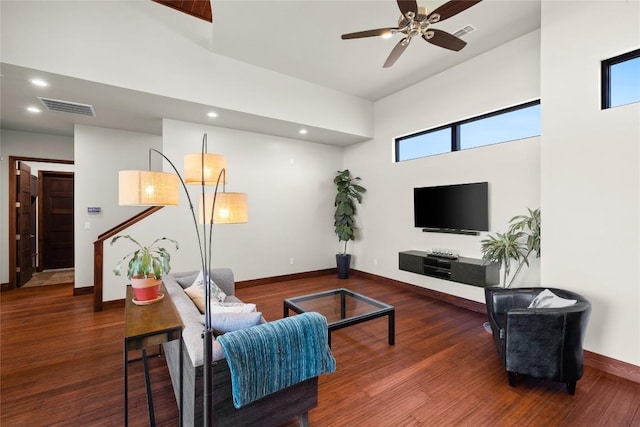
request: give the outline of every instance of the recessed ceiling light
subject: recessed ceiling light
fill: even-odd
[[[27,107],[27,111],[31,112],[32,113],[40,113],[41,111],[42,110],[36,107],[30,106],[31,107]]]
[[[30,80],[33,85],[41,87],[48,87],[49,85],[49,83],[42,79],[34,79]]]
[[[309,132],[305,129],[300,129],[299,132],[300,134],[304,135],[308,133]]]
[[[212,112],[208,112],[207,115],[209,117],[214,118],[218,117],[218,113],[211,111]]]
[[[382,40],[383,39],[388,39],[392,38],[393,34],[390,32],[388,32],[381,35]]]

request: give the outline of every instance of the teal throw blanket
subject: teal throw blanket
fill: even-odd
[[[335,371],[336,363],[327,342],[328,332],[326,318],[318,313],[309,312],[248,328],[227,333],[217,338],[225,354],[231,373],[234,406],[238,408],[275,392],[319,375]]]

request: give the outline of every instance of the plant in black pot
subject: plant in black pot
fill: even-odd
[[[338,277],[342,279],[348,278],[351,258],[351,254],[347,254],[347,242],[351,240],[355,240],[357,228],[355,224],[356,206],[355,202],[362,203],[362,193],[366,192],[365,188],[356,183],[362,179],[359,177],[352,177],[351,172],[347,169],[338,172],[333,181],[336,186],[337,193],[334,204],[336,208],[334,216],[334,222],[335,232],[338,236],[339,242],[344,242],[344,248],[343,252],[336,255],[336,259],[338,271]]]

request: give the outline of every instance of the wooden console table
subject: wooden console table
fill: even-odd
[[[151,388],[146,351],[147,347],[178,339],[181,340],[183,326],[180,317],[167,293],[166,288],[162,284],[160,291],[166,296],[159,302],[147,305],[137,305],[132,302],[133,292],[132,287],[127,285],[125,309],[124,362],[124,425],[128,426],[128,351],[133,350],[141,350],[144,369],[149,419],[150,426],[155,426],[155,421]],[[180,361],[179,368],[180,372],[179,391],[180,400],[179,404],[180,418],[180,426],[182,426],[183,366],[182,344],[180,344]]]

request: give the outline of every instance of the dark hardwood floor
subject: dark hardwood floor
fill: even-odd
[[[526,378],[510,389],[490,336],[481,328],[485,316],[366,278],[355,276],[347,280],[324,276],[238,289],[237,295],[245,301],[255,303],[269,321],[281,318],[283,298],[340,287],[345,287],[396,306],[396,346],[388,346],[386,317],[333,332],[332,349],[337,362],[337,372],[320,377],[319,405],[308,414],[311,426],[417,426],[422,425],[517,426],[640,426],[640,384],[619,378],[590,367],[585,367],[585,375],[578,383],[575,396],[568,395],[561,384]],[[123,308],[110,308],[96,314],[92,310],[92,295],[72,296],[72,285],[54,285],[45,287],[10,290],[1,294],[1,352],[0,425],[5,426],[118,426],[123,424],[122,369]],[[153,357],[150,364],[157,426],[176,426],[178,413],[165,363],[162,357]],[[130,367],[130,426],[147,426],[142,362],[131,362]],[[286,427],[296,425],[293,419]]]

